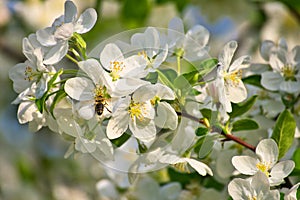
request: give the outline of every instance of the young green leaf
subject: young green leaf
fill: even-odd
[[[243,83],[259,87],[260,88],[264,88],[261,84],[261,75],[252,75],[247,77],[246,77],[242,79]]]
[[[198,127],[195,132],[196,135],[198,136],[202,136],[207,134],[208,133],[208,129],[205,127]]]
[[[174,81],[177,76],[177,75],[176,71],[175,71],[171,69],[166,69],[164,70],[157,70],[158,75],[158,79],[159,79],[161,83],[169,87],[174,90],[175,90],[175,86],[173,84]]]
[[[293,116],[290,112],[289,110],[284,110],[279,116],[276,122],[275,127],[273,131],[272,137],[276,142],[278,144],[279,152],[279,159],[282,158],[291,146],[293,142],[295,132],[296,124],[295,120]]]
[[[229,113],[230,118],[234,118],[238,116],[240,116],[250,110],[251,108],[254,104],[256,100],[257,96],[258,95],[254,95],[245,102],[240,103],[236,104],[232,103],[232,111],[233,112]]]
[[[295,163],[295,168],[300,170],[300,148],[298,148],[294,153],[293,155],[293,159]]]
[[[251,119],[240,119],[242,120],[235,121],[232,126],[232,130],[233,132],[238,131],[250,130],[254,130],[259,128],[258,124],[253,120]]]
[[[214,58],[212,58],[210,59],[204,60],[204,61],[200,63],[200,65],[196,67],[198,71],[198,73],[202,76],[208,73],[214,68],[215,68],[218,63],[218,59]]]
[[[191,72],[182,74],[175,79],[174,82],[174,86],[179,89],[185,89],[189,88],[194,85],[194,84],[198,82],[198,79],[199,75],[197,71],[193,71]]]

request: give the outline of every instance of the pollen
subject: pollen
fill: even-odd
[[[256,164],[257,169],[258,169],[265,174],[266,174],[267,177],[269,177],[270,164],[265,162],[260,162]]]
[[[24,80],[28,80],[29,82],[32,81],[35,75],[32,68],[30,66],[26,66],[24,74],[25,76]]]
[[[237,87],[242,77],[242,70],[237,70],[231,73],[225,73],[224,80],[225,78],[226,83],[227,83],[233,86]]]
[[[257,197],[255,196],[250,196],[249,195],[248,200],[257,200]]]
[[[132,101],[130,104],[128,112],[130,113],[130,116],[133,121],[135,117],[139,120],[142,121],[144,120],[143,110],[144,112],[145,110],[144,104],[140,103],[136,103]]]
[[[113,81],[115,81],[119,79],[120,78],[120,74],[119,74],[123,69],[125,66],[123,62],[116,61],[112,61],[111,63],[110,61],[111,67],[111,71],[110,75],[111,75]]]
[[[138,52],[138,56],[141,56],[145,58],[143,59],[148,59],[147,53],[143,50],[144,51]]]
[[[182,172],[191,173],[188,167],[186,162],[180,162],[182,163],[177,163],[173,165],[178,171]]]
[[[289,64],[288,64],[284,66],[281,71],[282,72],[284,77],[285,77],[286,81],[290,80],[292,81],[296,81],[295,76],[296,72],[297,73],[293,66]]]
[[[153,105],[153,106],[157,104],[161,99],[160,97],[156,95],[156,96],[153,97],[150,101],[151,105]]]

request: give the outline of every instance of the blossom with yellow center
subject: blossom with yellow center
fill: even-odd
[[[133,121],[136,118],[140,120],[141,121],[145,120],[144,119],[144,117],[143,112],[145,108],[143,104],[144,103],[137,103],[132,101],[130,104],[128,112],[130,113],[130,116]]]
[[[271,186],[276,186],[280,184],[284,181],[284,178],[288,176],[292,171],[295,165],[295,163],[291,160],[287,160],[278,162],[278,156],[279,152],[278,147],[276,143],[273,139],[265,139],[260,141],[256,148],[256,153],[257,157],[245,156],[234,156],[232,159],[232,164],[240,173],[248,175],[254,175],[259,172],[263,173],[267,177],[269,181]]]
[[[115,81],[119,79],[120,77],[120,73],[123,69],[125,66],[123,62],[115,61],[111,61],[111,69],[110,76],[111,76],[113,81]]]
[[[236,70],[230,73],[225,72],[224,74],[225,83],[229,84],[234,87],[237,87],[239,84],[242,78],[242,70],[240,69],[238,70]]]

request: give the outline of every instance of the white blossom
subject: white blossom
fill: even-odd
[[[234,156],[232,159],[232,163],[234,166],[240,173],[248,175],[253,175],[259,171],[263,172],[269,180],[271,186],[275,186],[281,184],[284,180],[284,178],[288,176],[292,171],[295,165],[295,163],[291,160],[282,161],[278,162],[278,154],[279,154],[277,145],[273,139],[265,139],[260,141],[256,148],[256,157],[246,156]]]
[[[37,31],[37,39],[42,45],[50,48],[45,57],[43,62],[46,64],[54,64],[60,61],[67,53],[69,46],[68,41],[72,36],[74,32],[81,34],[88,32],[92,28],[96,22],[97,18],[97,14],[95,10],[91,8],[85,10],[77,19],[77,9],[75,5],[72,1],[67,0],[65,3],[65,8],[64,15],[61,16],[54,21],[51,27],[49,27]]]

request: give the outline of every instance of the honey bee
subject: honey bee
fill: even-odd
[[[97,115],[101,116],[103,114],[104,110],[105,107],[110,113],[111,111],[106,107],[107,103],[106,104],[105,100],[102,96],[98,96],[100,97],[95,98],[95,105],[94,103],[95,107],[95,111]]]

